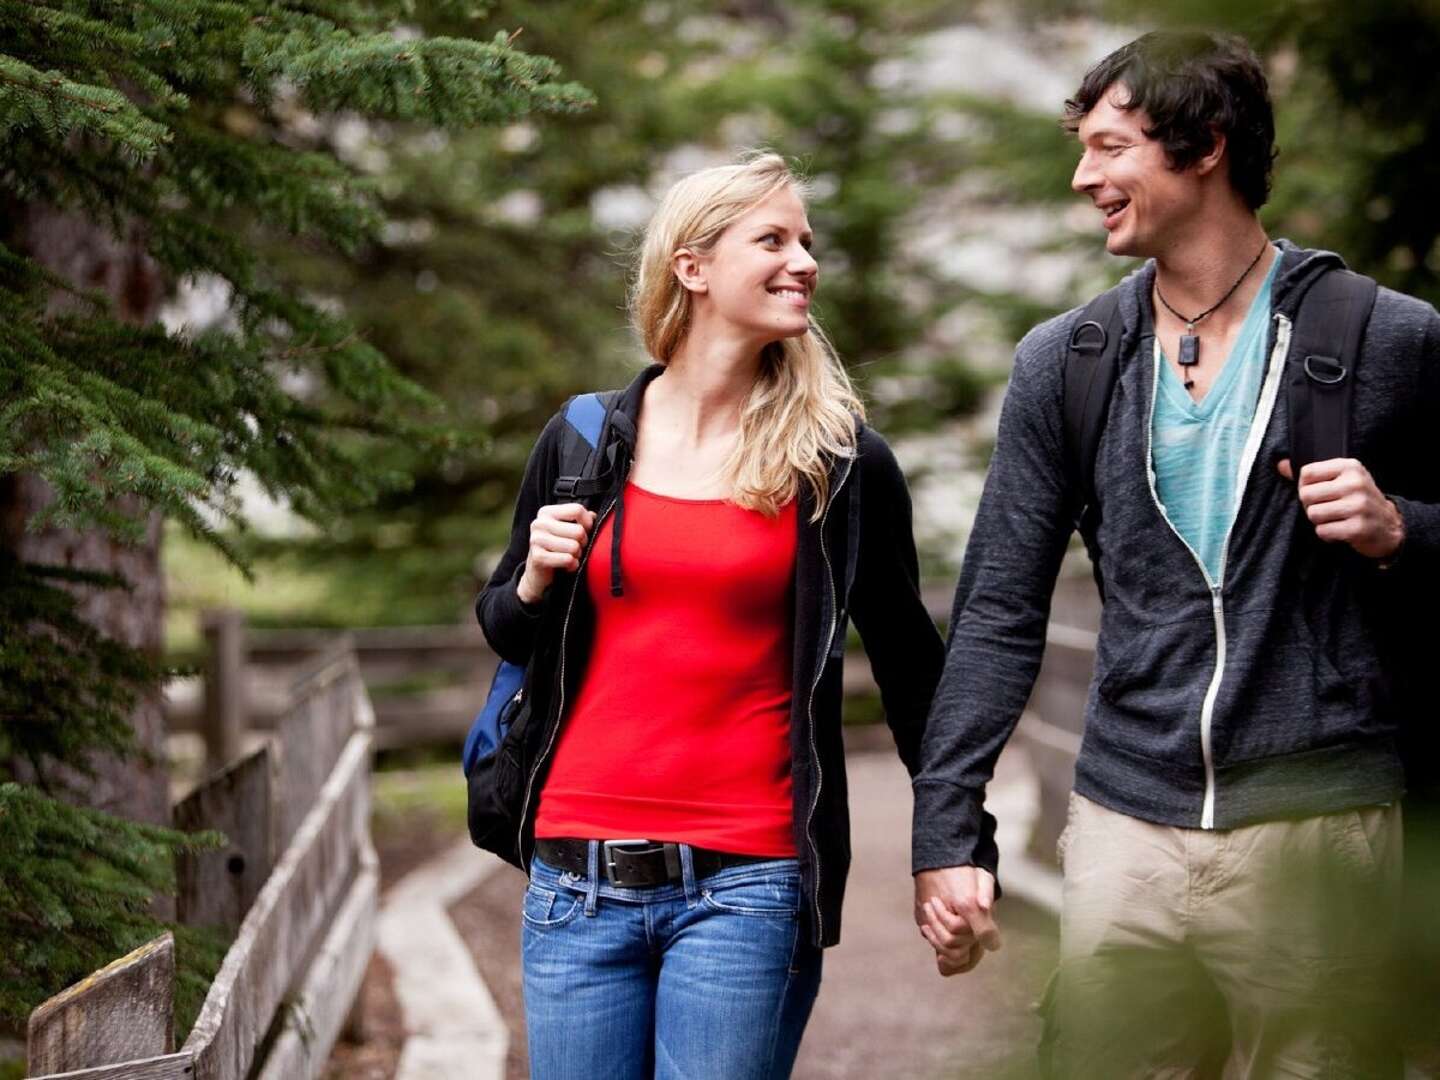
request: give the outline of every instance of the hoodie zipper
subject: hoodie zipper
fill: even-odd
[[[527,781],[517,836],[517,850],[528,873],[529,861],[524,849],[524,833],[534,782],[540,769],[552,750],[560,728],[565,704],[565,668],[568,628],[578,592],[584,577],[583,573],[602,526],[618,500],[618,494],[607,503],[591,529],[590,538],[576,571],[561,630],[558,696],[554,723],[544,749],[531,770]],[[622,491],[628,475],[628,464],[620,476],[618,491]]]
[[[823,773],[815,735],[813,703],[832,646],[838,618],[833,572],[825,540],[825,529],[830,510],[853,469],[854,457],[847,459],[845,470],[830,494],[820,521],[819,540],[826,581],[830,597],[830,620],[806,704],[807,730],[812,760],[815,766],[816,778],[814,794],[806,821],[805,831],[815,869],[814,902],[817,939],[824,940],[823,913],[820,902],[821,878],[821,862],[813,831],[813,822],[823,784]]]
[[[1245,443],[1239,468],[1239,482],[1232,514],[1222,541],[1218,582],[1212,580],[1203,561],[1193,547],[1179,532],[1158,497],[1153,458],[1153,426],[1162,358],[1158,335],[1154,344],[1150,409],[1146,425],[1145,459],[1149,490],[1155,506],[1170,529],[1192,555],[1209,590],[1216,635],[1216,662],[1202,705],[1200,719],[1201,749],[1205,778],[1200,827],[1207,830],[1215,827],[1215,783],[1212,741],[1213,710],[1223,678],[1227,652],[1227,639],[1224,620],[1223,585],[1230,538],[1241,509],[1250,473],[1269,424],[1278,392],[1280,376],[1289,348],[1292,324],[1283,314],[1275,313],[1277,332],[1260,398]]]

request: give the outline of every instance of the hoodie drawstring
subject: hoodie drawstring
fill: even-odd
[[[611,415],[611,432],[618,436],[618,442],[611,442],[606,452],[610,459],[611,471],[617,475],[617,490],[613,519],[610,558],[611,596],[622,597],[624,592],[621,551],[622,547],[625,506],[625,486],[627,481],[630,461],[636,439],[636,429],[629,417],[617,411]],[[626,450],[623,467],[616,469],[615,465],[620,443],[625,444]]]

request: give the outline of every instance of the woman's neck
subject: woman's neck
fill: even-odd
[[[713,339],[698,339],[692,333],[672,357],[664,373],[653,381],[647,391],[645,404],[673,435],[692,445],[699,445],[713,438],[732,436],[738,427],[740,414],[759,370],[760,360],[752,345]]]

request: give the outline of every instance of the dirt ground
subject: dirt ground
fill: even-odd
[[[934,972],[932,955],[910,922],[911,888],[908,860],[911,803],[906,775],[892,752],[863,752],[849,757],[854,859],[846,903],[842,944],[826,952],[822,989],[795,1068],[796,1080],[968,1080],[1017,1080],[1033,1076],[1034,1047],[1040,1027],[1033,1011],[1054,960],[1056,927],[1050,915],[1010,897],[998,907],[1006,945],[969,975],[945,981]],[[521,873],[502,867],[452,907],[450,913],[511,1031],[506,1080],[527,1078],[518,949],[520,903],[526,881]],[[362,993],[363,1043],[340,1042],[327,1075],[332,1080],[383,1080],[394,1075],[403,1036],[387,968],[373,960]],[[424,820],[399,832],[391,830],[377,842],[384,886],[449,845],[456,835]]]

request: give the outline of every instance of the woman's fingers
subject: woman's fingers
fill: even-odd
[[[556,571],[574,572],[578,569],[581,556],[596,518],[596,514],[579,503],[567,503],[542,506],[530,526],[530,545],[519,590],[522,601],[535,604],[548,588]]]

